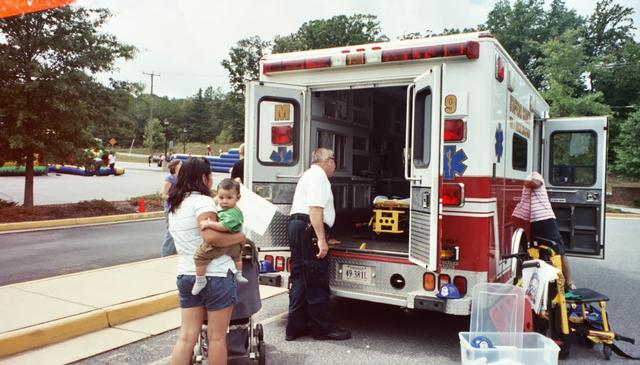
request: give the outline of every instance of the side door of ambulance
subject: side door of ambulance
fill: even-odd
[[[288,216],[296,184],[304,169],[304,161],[309,158],[303,154],[303,143],[308,143],[302,139],[304,130],[308,128],[306,121],[306,96],[308,92],[306,87],[255,81],[246,84],[245,127],[245,186],[277,206],[277,210],[264,235],[247,232],[248,236],[262,250],[288,250],[287,225],[289,220]]]
[[[607,117],[572,117],[547,120],[543,127],[544,142],[543,175],[551,204],[557,219],[561,234],[568,254],[574,256],[604,258],[605,241],[604,237],[605,209],[605,186],[607,153]]]
[[[440,245],[439,241],[440,203],[439,191],[440,185],[442,146],[442,107],[441,103],[442,77],[445,65],[433,67],[415,79],[408,89],[407,126],[406,145],[410,153],[406,153],[406,160],[405,178],[410,181],[411,191],[409,249],[409,260],[420,266],[433,271],[438,270]]]

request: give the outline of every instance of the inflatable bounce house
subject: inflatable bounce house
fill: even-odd
[[[207,156],[180,154],[173,154],[170,159],[176,159],[185,160],[191,157],[203,157],[208,160],[211,166],[211,171],[213,172],[228,173],[233,166],[240,158],[239,148],[234,148],[222,153],[218,156]]]

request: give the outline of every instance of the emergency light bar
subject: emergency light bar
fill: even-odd
[[[479,59],[479,43],[475,41],[466,41],[466,42],[438,45],[420,46],[396,49],[384,50],[379,46],[371,47],[371,51],[366,51],[365,48],[358,48],[352,54],[351,50],[342,50],[339,54],[322,56],[312,56],[302,59],[268,61],[263,63],[263,74],[267,74],[288,71],[306,70],[336,67],[344,67],[354,65],[375,64],[393,62],[400,62],[424,59],[451,57],[460,57],[465,56],[469,59]]]

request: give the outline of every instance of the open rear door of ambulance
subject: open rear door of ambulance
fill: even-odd
[[[304,171],[304,161],[309,158],[303,154],[303,130],[309,127],[305,125],[305,104],[307,92],[307,87],[253,81],[246,84],[245,125],[245,185],[251,190],[275,205],[277,210],[264,235],[248,232],[248,237],[262,250],[288,250],[287,225],[289,220],[288,216],[296,183]]]
[[[415,79],[413,83],[408,87],[408,94],[406,143],[407,149],[405,165],[405,178],[410,181],[411,191],[409,250],[409,260],[418,265],[432,271],[438,271],[440,246],[439,239],[440,206],[439,189],[441,172],[442,132],[441,94],[444,65],[434,67]]]
[[[543,175],[551,204],[557,219],[560,230],[568,255],[604,259],[605,188],[607,151],[607,117],[576,117],[574,118],[550,119],[543,123],[544,139],[544,156]]]

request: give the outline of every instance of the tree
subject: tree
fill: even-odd
[[[487,17],[487,27],[509,53],[513,59],[537,88],[541,87],[542,77],[537,71],[542,55],[541,47],[545,42],[559,36],[569,29],[580,28],[583,21],[574,10],[568,10],[562,0],[553,0],[549,12],[543,10],[544,0],[516,0],[512,7],[509,0],[499,0]]]
[[[388,37],[382,34],[380,24],[376,16],[372,15],[358,14],[350,16],[340,15],[327,19],[313,20],[305,23],[299,28],[297,32],[286,36],[276,36],[273,42],[273,53],[280,53],[304,50],[324,48],[389,41]]]
[[[262,41],[260,37],[256,35],[251,37],[242,39],[238,41],[236,47],[232,47],[229,52],[229,59],[222,60],[222,65],[229,73],[229,80],[232,90],[239,95],[244,95],[245,87],[245,82],[253,80],[257,80],[259,75],[259,62],[265,53],[269,48],[271,43],[268,41]]]
[[[621,124],[620,143],[615,162],[612,167],[612,171],[620,174],[635,177],[640,177],[640,147],[638,143],[640,139],[640,111],[637,111],[630,114],[626,120]]]
[[[583,77],[588,69],[583,47],[580,40],[578,31],[567,31],[561,37],[550,40],[541,47],[542,57],[539,74],[543,75],[543,95],[550,104],[551,108],[551,113],[554,117],[571,116],[610,115],[610,108],[603,101],[603,93],[587,89]]]
[[[159,119],[155,118],[151,120],[148,120],[146,124],[144,129],[143,144],[151,151],[164,148],[165,142],[164,131]]]
[[[100,29],[111,15],[107,9],[90,9],[66,6],[50,10],[0,19],[0,100],[12,102],[0,102],[0,116],[3,134],[0,138],[0,150],[10,159],[25,163],[26,170],[24,206],[33,206],[33,174],[34,158],[37,153],[40,163],[55,158],[62,159],[80,150],[90,146],[96,131],[107,131],[115,126],[117,112],[125,108],[121,95],[134,91],[129,84],[112,81],[109,86],[95,82],[94,73],[111,71],[117,59],[132,59],[136,48],[118,42],[114,36],[103,33]]]

